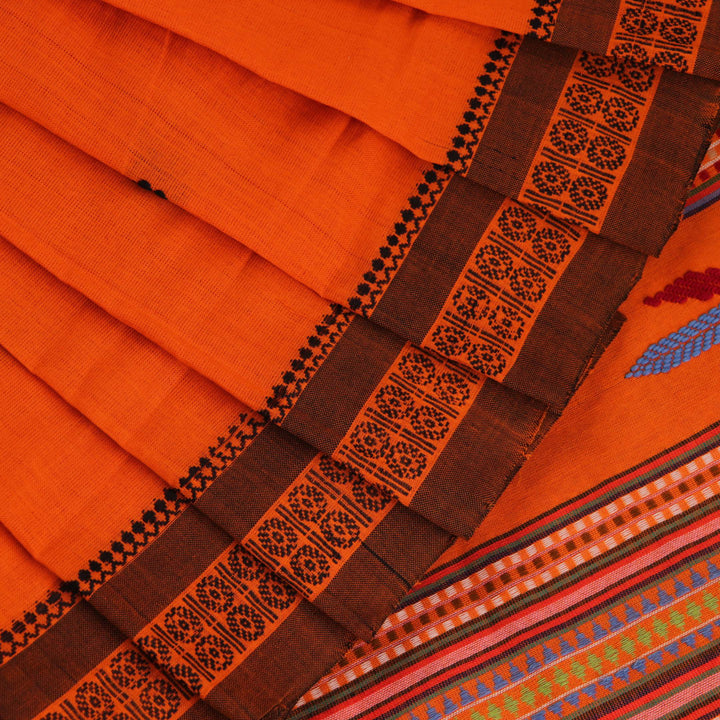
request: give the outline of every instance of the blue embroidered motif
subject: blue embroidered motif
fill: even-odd
[[[715,345],[720,344],[720,307],[719,305],[686,325],[679,330],[670,334],[656,343],[650,345],[625,376],[627,378],[666,373],[706,351]]]

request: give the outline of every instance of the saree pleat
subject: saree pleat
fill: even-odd
[[[530,34],[547,39],[552,29],[561,0],[514,0],[491,2],[474,2],[474,0],[393,0],[404,5],[432,14],[461,20],[477,24],[500,28],[523,35]],[[592,6],[586,9],[592,14]]]
[[[559,417],[616,334],[624,341],[621,306],[651,256],[660,252],[678,223],[686,193],[717,123],[720,91],[713,80],[715,10],[699,0],[697,32],[681,63],[656,36],[647,55],[622,48],[625,9],[597,3],[582,29],[585,1],[492,3],[390,2],[215,3],[119,0],[0,0],[0,217],[0,452],[5,461],[0,519],[0,577],[28,578],[21,592],[0,588],[0,719],[14,720],[281,720],[300,701],[308,718],[314,703],[407,651],[386,644],[428,626],[409,643],[419,651],[439,631],[420,603],[382,623],[457,536],[467,537],[439,562],[450,565],[478,543],[477,528]],[[583,412],[600,413],[590,397],[555,443],[599,445],[602,470],[629,468],[639,451],[628,444],[613,463],[606,432],[583,424]],[[598,481],[593,456],[573,454],[559,472],[563,487],[548,491],[542,503],[562,502],[576,465]],[[443,632],[462,626],[465,586],[456,604],[447,590]],[[308,691],[359,637],[381,653],[364,650]],[[642,378],[658,365],[653,344],[625,377]],[[617,391],[622,405],[649,403],[640,382]],[[512,494],[519,518],[536,515],[531,489]],[[643,448],[676,436],[670,420],[657,439],[647,427],[639,436]],[[661,3],[659,27],[668,29],[676,9]],[[623,419],[608,408],[617,442],[622,443]],[[442,707],[451,715],[466,701],[462,693]],[[428,704],[415,720],[440,720]],[[673,401],[660,398],[656,412],[670,414]]]
[[[453,140],[469,97],[491,57],[505,65],[501,30],[429,16],[384,0],[367,3],[351,0],[337,0],[322,6],[307,0],[267,4],[257,1],[238,3],[226,1],[215,4],[211,14],[198,2],[185,2],[180,9],[167,2],[141,2],[122,0],[108,3],[219,53],[262,77],[358,119],[430,162],[446,162],[446,152],[455,149]]]
[[[599,54],[630,59],[634,62],[657,65],[720,80],[720,12],[716,3],[706,0],[682,0],[678,2],[657,2],[650,7],[627,0],[521,0],[509,3],[498,0],[490,3],[450,2],[443,0],[400,0],[404,4],[435,14],[534,35],[546,40]]]
[[[268,416],[307,443],[386,486],[405,503],[450,532],[469,533],[530,446],[548,408],[541,403],[484,377],[471,374],[415,349],[403,339],[358,317],[352,319],[227,237],[133,185],[13,113],[6,111],[6,153],[3,169],[14,187],[4,194],[1,231],[11,243],[119,319],[257,411],[267,407]],[[608,282],[606,293],[577,324],[586,328],[580,358],[568,353],[570,386],[581,376],[618,304],[642,266],[643,256],[616,245],[597,243],[588,252],[606,254],[608,266],[595,270],[598,284]],[[467,468],[473,478],[483,478],[483,490],[449,514],[466,490],[456,482],[459,468]],[[28,175],[22,171],[15,148],[33,144],[41,150]],[[17,212],[25,192],[32,194],[38,186],[45,189],[44,208],[30,207],[20,217]],[[415,405],[411,416],[391,434],[377,423],[377,406],[391,421]],[[264,349],[256,343],[264,328],[272,328],[272,345]],[[309,360],[317,351],[325,361],[316,372]],[[139,252],[146,252],[142,268],[128,261]],[[308,359],[295,355],[308,342]],[[567,385],[559,387],[563,402],[568,396]],[[237,309],[232,313],[217,312],[225,306]],[[112,194],[105,216],[100,209]],[[282,378],[292,394],[276,384]],[[408,431],[420,439],[409,443]],[[88,238],[103,237],[102,246]],[[300,369],[311,367],[303,380]],[[46,212],[53,207],[50,227]],[[211,298],[202,289],[212,287]]]
[[[187,200],[193,213],[233,236],[326,297],[345,304],[383,238],[404,213],[420,223],[436,200],[426,198],[401,210],[429,168],[344,116],[262,80],[222,57],[101,4],[89,5],[89,15],[72,18],[77,42],[66,29],[46,30],[35,78],[28,78],[20,48],[4,47],[6,62],[17,69],[3,81],[3,100],[62,137],[134,179],[144,179],[180,204],[190,189],[206,197]],[[693,175],[702,138],[717,116],[717,86],[703,80],[586,55],[531,40],[524,41],[517,56],[469,85],[465,105],[451,111],[460,139],[440,176],[455,170],[507,197],[536,205],[623,244],[642,242],[645,254],[656,253],[674,228],[679,211],[677,199]],[[93,49],[106,26],[121,27],[110,61]],[[156,177],[158,167],[171,170],[182,154],[196,166],[182,166],[183,187],[170,189],[167,176]],[[646,198],[647,213],[632,212],[638,199],[628,192],[653,177],[657,192]],[[32,4],[23,13],[3,14],[12,31],[32,33]],[[117,138],[89,120],[99,108],[119,115],[108,119],[124,135]],[[303,267],[301,235],[319,250],[312,268]],[[48,86],[57,72],[63,77],[63,99],[48,102]],[[337,197],[332,214],[310,194],[325,189]],[[156,68],[148,96],[136,99],[137,88],[147,86],[147,63],[153,61]],[[224,82],[197,97],[202,78],[218,74]],[[676,123],[686,143],[668,141],[665,128]],[[128,151],[147,160],[143,168],[128,169]],[[296,116],[294,135],[287,137],[287,111]],[[303,206],[302,216],[287,214],[293,201]],[[75,59],[72,44],[85,48],[83,59]],[[436,196],[450,176],[434,182]],[[236,219],[217,216],[236,207]],[[347,248],[347,257],[338,256],[340,249],[331,239]],[[243,168],[226,165],[234,158],[241,159]],[[259,189],[268,195],[257,201],[252,193]],[[484,91],[472,100],[477,81]],[[257,105],[267,113],[260,125]],[[81,93],[89,83],[96,93]],[[375,192],[382,176],[383,195]],[[68,118],[67,103],[76,111]],[[192,141],[192,132],[205,133]]]
[[[84,568],[92,548],[109,548],[99,554],[121,555],[115,545],[137,517],[149,520],[142,506],[158,507],[156,497],[168,497],[160,480],[143,468],[3,351],[2,421],[4,431],[12,423],[12,433],[5,431],[3,451],[12,458],[15,475],[8,479],[0,520],[39,563],[67,582],[77,577],[95,592],[85,591],[91,604],[167,672],[233,718],[248,718],[243,705],[252,700],[253,690],[242,681],[246,668],[234,676],[243,659],[269,638],[273,639],[252,657],[255,664],[278,663],[272,649],[278,631],[291,661],[282,663],[283,679],[278,668],[274,673],[283,692],[299,693],[314,675],[329,665],[352,635],[332,622],[241,548],[229,536],[199,512],[190,507],[162,530],[147,551],[122,573],[105,576],[97,561]],[[193,649],[204,652],[211,659],[203,675],[180,662]],[[21,670],[15,665],[0,681],[12,709],[15,689],[25,693],[15,674]],[[36,443],[36,435],[49,436],[54,430],[54,444],[44,443],[44,454],[30,456],[20,439]],[[297,626],[328,640],[319,646],[301,650]],[[16,523],[21,506],[32,506],[40,514],[35,522]],[[192,613],[191,592],[205,602],[205,628],[201,627],[200,615]],[[224,628],[206,613],[224,609],[228,611]],[[78,474],[104,477],[79,487]],[[59,633],[68,631],[65,622],[60,632],[58,623],[42,636],[51,643],[54,629]],[[150,623],[164,617],[170,618],[159,634]],[[59,448],[81,447],[83,453],[67,457]],[[109,648],[101,646],[105,665],[112,663]],[[37,481],[39,463],[50,479]],[[68,613],[79,613],[76,604]]]
[[[27,642],[39,635],[56,621],[72,603],[72,599],[68,593],[62,593],[60,580],[35,560],[4,526],[0,525],[0,568],[6,578],[21,578],[22,582],[3,583],[0,587],[0,613],[3,629],[0,633],[0,664],[17,653],[22,644],[19,640],[22,632]],[[7,632],[6,627],[21,624],[17,632]]]
[[[122,173],[165,188],[171,200],[239,240],[328,299],[366,315],[398,335],[548,403],[560,406],[579,378],[588,350],[573,315],[543,308],[555,285],[589,289],[606,278],[592,277],[593,268],[608,268],[607,276],[621,278],[614,266],[636,261],[618,248],[597,249],[598,239],[571,224],[553,221],[447,172],[432,169],[347,118],[269,84],[217,56],[147,24],[98,4],[90,15],[73,17],[74,31],[43,29],[44,45],[34,44],[44,59],[32,67],[47,68],[30,81],[24,60],[5,46],[7,62],[16,66],[14,78],[8,73],[0,97],[56,133]],[[670,81],[648,76],[639,80],[657,84],[644,129],[635,145],[636,163],[626,163],[629,177],[616,188],[615,207],[605,218],[622,244],[638,244],[629,224],[644,224],[642,252],[658,251],[680,209],[650,207],[647,214],[633,212],[637,196],[624,188],[652,175],[658,191],[652,195],[660,206],[668,195],[678,196],[692,172],[695,155],[672,145],[656,146],[675,100]],[[481,143],[469,174],[481,182],[498,180],[498,190],[522,180],[497,148],[506,140],[490,119],[488,149]],[[540,71],[534,70],[536,47],[526,61],[522,88],[510,79],[510,99],[505,103],[501,94],[497,111],[507,116],[515,105],[542,100],[531,96],[544,72],[552,73],[554,59],[540,57]],[[251,107],[260,100],[262,105],[282,108],[290,102],[293,114],[307,118],[290,138],[268,129]],[[556,338],[575,337],[578,342],[564,354],[570,364],[559,373],[554,357],[537,356],[544,324]],[[501,117],[500,124],[519,127],[508,151],[515,165],[530,161],[514,145],[526,146],[529,133],[523,123]],[[313,200],[320,183],[336,192],[343,182],[352,185],[352,193],[337,194],[332,214]],[[107,23],[121,26],[110,60],[93,50]],[[488,298],[488,289],[466,282],[481,257],[481,272],[512,304]],[[17,7],[9,17],[14,34],[30,33],[36,10],[29,5],[21,18]],[[149,58],[162,57],[147,99],[137,92]],[[203,77],[215,74],[222,67],[224,98],[208,89],[202,98],[197,91]],[[112,135],[90,120],[97,107],[105,108],[124,136]],[[687,147],[701,146],[707,121],[686,120]],[[62,72],[63,98],[47,102],[51,77]],[[517,264],[495,245],[498,240],[524,251]],[[183,187],[168,185],[169,177],[157,178],[159,166],[182,176]],[[270,172],[266,147],[272,147],[283,170]],[[606,256],[601,263],[587,263],[591,245]],[[237,80],[241,96],[227,96],[228,77]],[[297,196],[298,164],[310,173]],[[89,48],[67,71],[64,64],[77,53],[75,47]],[[597,180],[579,177],[577,181],[589,193]],[[159,106],[159,98],[178,97],[172,109]],[[260,184],[269,195],[248,204]],[[710,111],[688,97],[699,116]],[[289,212],[290,202],[301,203],[303,213]],[[250,141],[233,129],[240,121]],[[604,68],[620,82],[623,72]],[[309,242],[316,249],[311,261],[306,249]],[[286,109],[275,120],[284,128]],[[83,90],[90,83],[96,90],[90,97]],[[528,337],[529,326],[536,325],[535,338]],[[477,225],[486,229],[478,242]],[[398,212],[411,192],[408,208]],[[558,386],[545,381],[554,374]],[[412,241],[407,259],[403,247]],[[68,102],[76,113],[67,116]],[[192,138],[189,127],[202,134]]]
[[[322,610],[361,636],[368,637],[435,555],[449,542],[449,535],[393,501],[387,490],[365,481],[307,445],[271,425],[202,376],[194,372],[60,282],[4,241],[0,246],[0,256],[7,286],[0,307],[9,324],[0,328],[0,342],[22,365],[51,386],[67,403],[186,498],[262,560],[273,562],[258,543],[257,530],[277,515],[277,496],[284,499],[306,523],[311,513],[320,513],[306,532],[320,534],[330,555],[322,570],[322,583],[308,583],[290,562],[276,568],[283,578]],[[164,390],[158,401],[154,395],[140,395],[135,388],[148,385]],[[364,590],[351,589],[356,577],[375,578],[375,583]],[[213,460],[192,472],[187,471],[213,446]],[[242,427],[248,437],[234,446],[231,429]],[[116,357],[124,358],[111,373],[97,371]],[[84,353],[68,353],[68,339],[86,348]],[[46,359],[61,354],[67,359],[62,366],[50,365]],[[234,461],[231,470],[221,476],[217,467],[223,461]],[[351,523],[346,533],[340,535],[334,525],[344,519]],[[406,538],[402,552],[392,549],[396,537]],[[36,302],[23,308],[22,298],[32,294]],[[219,438],[212,434],[227,426],[227,437]],[[24,327],[23,337],[11,332],[10,327]],[[156,425],[167,416],[160,433]],[[106,410],[111,399],[113,415]],[[77,377],[84,380],[79,391]]]
[[[3,351],[1,360],[3,369],[3,398],[2,419],[4,456],[10,458],[15,477],[6,481],[0,520],[33,556],[61,577],[71,580],[99,547],[108,546],[117,533],[141,514],[148,501],[161,492],[163,484],[158,477],[119,448]],[[89,473],[95,478],[91,485],[79,481]],[[32,508],[31,518],[27,518],[26,508]],[[30,449],[39,446],[38,452],[31,454]],[[68,486],[74,489],[72,494],[67,492]]]
[[[699,78],[593,55],[527,38],[521,42],[503,40],[504,49],[486,50],[492,70],[486,71],[468,86],[466,105],[450,110],[454,118],[453,149],[447,153],[443,164],[506,196],[536,205],[619,242],[642,242],[642,251],[656,254],[675,226],[679,209],[676,198],[681,195],[699,158],[694,154],[684,160],[678,150],[697,146],[697,132],[712,125],[716,114],[716,86]],[[695,138],[686,144],[658,144],[658,139],[669,125],[678,125],[678,137]],[[637,206],[636,190],[653,178],[657,192],[643,197],[643,212],[632,212]],[[234,23],[212,25],[219,32],[235,27]],[[342,102],[325,100],[330,107],[346,110]],[[337,65],[342,58],[342,46],[334,45]],[[390,93],[380,92],[383,98],[395,97]],[[687,117],[688,107],[698,114]],[[317,19],[319,33],[325,25]],[[272,95],[278,86],[267,86]],[[360,121],[369,120],[358,111]],[[278,265],[276,256],[268,258]]]

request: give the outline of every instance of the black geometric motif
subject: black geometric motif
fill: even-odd
[[[291,567],[295,574],[304,582],[309,585],[318,585],[330,575],[330,566],[325,556],[313,546],[305,545],[298,550],[292,558],[290,562]]]
[[[608,191],[606,186],[601,182],[593,178],[585,176],[581,176],[574,181],[570,189],[570,197],[573,203],[580,208],[588,211],[597,210],[604,204],[608,196]]]
[[[616,139],[606,135],[598,135],[589,145],[587,154],[590,161],[597,167],[604,170],[617,170],[624,162],[626,158],[626,151],[623,145]]]
[[[402,479],[412,480],[421,476],[427,466],[427,457],[419,448],[404,441],[400,441],[395,444],[391,450],[386,460],[388,467],[395,476]]]
[[[79,711],[89,720],[107,720],[112,715],[114,708],[114,701],[108,692],[100,685],[93,681],[83,683],[76,691],[75,696],[75,701]]]
[[[234,608],[228,615],[228,625],[235,635],[249,642],[256,640],[265,632],[265,621],[260,613],[251,606],[243,603]]]
[[[225,580],[214,574],[208,574],[198,584],[196,591],[197,597],[200,603],[206,608],[212,612],[226,612],[232,605],[235,599],[235,594],[232,587]]]
[[[212,635],[201,638],[195,645],[195,654],[199,662],[208,669],[217,672],[224,670],[229,667],[233,660],[234,654],[232,649],[227,642],[217,635]]]
[[[143,710],[154,720],[166,720],[176,713],[180,705],[180,697],[176,689],[163,680],[158,679],[150,682],[142,691],[140,697],[140,703]]]
[[[120,687],[130,689],[136,688],[146,682],[150,675],[151,671],[151,667],[141,654],[132,650],[125,650],[113,657],[110,664],[110,673],[114,680]]]

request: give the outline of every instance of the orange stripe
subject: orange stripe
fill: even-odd
[[[519,196],[520,201],[549,210],[554,214],[578,222],[592,230],[599,231],[617,190],[629,165],[644,122],[656,92],[662,71],[656,68],[618,64],[614,59],[578,53],[537,153],[531,164]]]
[[[506,199],[484,231],[470,259],[461,273],[437,319],[423,341],[423,345],[498,380],[506,376],[520,352],[533,324],[563,272],[580,247],[587,231],[573,227],[546,214],[527,208],[512,200]]]

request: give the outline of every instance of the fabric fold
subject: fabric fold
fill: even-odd
[[[0,327],[0,346],[118,445],[141,462],[205,514],[321,610],[355,634],[367,638],[447,544],[452,536],[399,504],[385,488],[370,482],[265,420],[206,380],[48,274],[6,242],[0,241],[0,255],[6,287],[0,302],[0,312],[9,322]],[[103,563],[101,576],[108,577],[123,566],[120,555],[113,553],[114,562]],[[296,547],[287,551],[268,539],[285,533]],[[160,397],[140,395],[134,388],[149,386],[159,389],[167,382]],[[126,361],[111,374],[102,370],[118,356]],[[74,354],[68,346],[68,336],[86,352]],[[88,572],[84,568],[64,579],[80,581]],[[109,540],[100,543],[101,555],[113,545]],[[115,527],[113,542],[120,538],[125,527]],[[11,331],[11,327],[25,327],[22,338]],[[145,507],[153,507],[155,500],[146,495]],[[23,308],[23,298],[33,297],[33,303]],[[397,538],[404,538],[402,551],[395,546]],[[66,359],[61,367],[53,360],[60,356]],[[219,439],[216,435],[221,428],[228,428]],[[85,595],[95,588],[82,586]],[[23,463],[21,477],[28,473]]]
[[[100,3],[89,3],[87,16],[68,10],[74,33],[48,23],[35,50],[44,58],[37,68],[52,68],[64,78],[62,99],[52,98],[50,70],[37,69],[32,79],[9,43],[4,50],[13,72],[5,76],[0,96],[49,129],[112,167],[159,190],[180,206],[239,240],[329,300],[362,314],[406,339],[557,408],[571,392],[587,351],[587,334],[575,317],[551,301],[566,286],[591,288],[637,260],[621,249],[605,246],[607,277],[582,259],[603,239],[464,180],[446,167],[433,169],[354,121],[268,83],[204,49]],[[673,95],[678,78],[614,65],[601,58],[579,58],[544,44],[523,44],[504,91],[496,72],[483,80],[488,102],[469,104],[476,123],[490,117],[487,142],[470,127],[459,164],[466,164],[480,141],[467,176],[532,203],[543,202],[551,212],[608,228],[618,244],[636,244],[645,254],[657,252],[679,215],[679,199],[691,177],[717,107],[711,86],[693,80],[676,99]],[[278,136],[283,113],[269,129],[251,108],[258,103],[314,120],[297,125],[292,137]],[[557,368],[554,355],[538,357],[540,325],[557,338],[577,336],[577,346],[566,347],[567,367]],[[570,97],[570,106],[556,108],[557,122],[549,122],[559,93],[585,87],[573,79],[590,79],[588,102],[602,108],[585,118],[576,115],[582,101]],[[10,30],[33,37],[36,11],[21,6],[4,13]],[[112,65],[94,48],[105,24],[119,25]],[[667,142],[665,128],[680,104],[694,109],[683,122],[683,141]],[[201,98],[194,88],[214,72],[235,81],[237,97],[210,86]],[[646,216],[634,211],[634,204],[651,176],[656,186]],[[139,78],[152,58],[158,64],[150,91],[138,93]],[[318,188],[330,188],[336,199],[333,210],[317,204]],[[91,120],[99,103],[106,109],[113,132]],[[155,173],[164,166],[181,184],[176,191]],[[253,133],[261,148],[274,147],[273,155],[259,155],[248,138]],[[559,200],[534,188],[535,178],[542,186],[561,190]],[[573,198],[590,209],[609,205],[594,215],[573,206]],[[298,164],[309,172],[298,195]],[[626,137],[604,124],[625,121]],[[546,127],[548,148],[533,149]],[[518,105],[527,109],[527,118],[510,117]],[[171,111],[159,103],[174,97]],[[96,89],[92,96],[84,92],[87,82]],[[376,187],[384,188],[381,208]]]
[[[523,458],[548,409],[542,403],[490,379],[449,364],[375,324],[327,303],[229,238],[111,172],[15,114],[7,111],[5,171],[13,177],[13,190],[5,194],[0,233],[58,277],[189,366],[314,447],[389,488],[401,501],[454,534],[469,534]],[[603,268],[623,296],[642,264],[642,255],[621,250],[615,269]],[[610,293],[607,306],[596,302],[590,310],[590,334],[601,335],[615,308]],[[24,193],[34,194],[39,183],[46,191],[43,209],[23,203]],[[38,148],[29,168],[16,147]],[[572,372],[572,383],[587,360],[581,357]],[[264,345],[265,328],[273,328],[272,346]],[[495,264],[498,251],[491,247],[489,265]],[[147,253],[141,266],[133,263],[139,253]],[[93,242],[91,236],[103,237],[102,246]],[[467,477],[465,488],[458,484],[458,477]],[[482,492],[473,491],[479,478]]]

